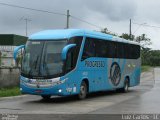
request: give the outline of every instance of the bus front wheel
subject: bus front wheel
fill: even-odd
[[[81,100],[86,98],[87,94],[87,85],[85,81],[82,81],[80,88],[80,93],[78,94],[78,98],[81,99]]]

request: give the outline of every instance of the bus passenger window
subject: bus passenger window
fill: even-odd
[[[82,58],[82,60],[84,60],[90,57],[95,57],[95,45],[94,41],[90,38],[87,38],[85,42],[83,53]]]

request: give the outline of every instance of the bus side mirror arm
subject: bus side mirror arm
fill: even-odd
[[[67,58],[67,54],[70,49],[76,47],[76,44],[70,44],[66,46],[62,49],[62,57],[61,55],[62,59],[62,60],[66,60]]]
[[[25,45],[21,45],[15,48],[13,53],[14,59],[15,60],[16,60],[17,54],[20,49],[25,48]]]

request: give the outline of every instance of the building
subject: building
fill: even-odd
[[[28,38],[27,37],[13,34],[0,34],[0,66],[15,66],[15,61],[13,59],[13,51],[15,47],[21,45],[25,44]]]

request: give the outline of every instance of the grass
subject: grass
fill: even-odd
[[[15,87],[11,88],[0,88],[0,97],[5,97],[14,96],[21,95],[19,88],[20,87]]]
[[[142,66],[141,68],[142,72],[150,71],[148,70],[152,67],[150,66]]]

